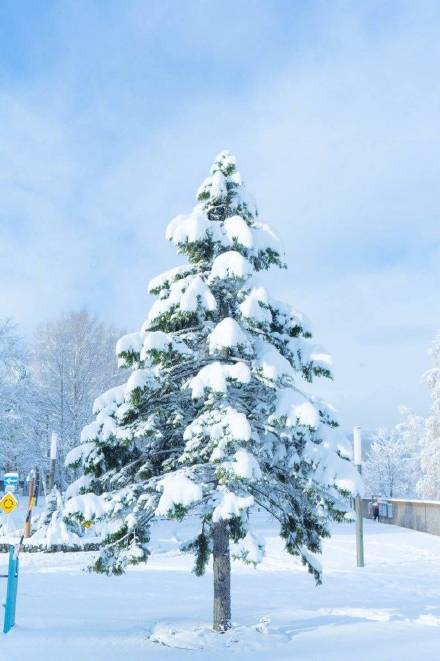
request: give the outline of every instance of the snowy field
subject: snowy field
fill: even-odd
[[[30,656],[36,661],[111,661],[116,660],[213,661],[227,658],[260,661],[302,660],[349,661],[438,659],[438,645],[440,630],[440,538],[408,530],[366,521],[366,568],[355,568],[354,526],[350,524],[335,526],[333,538],[325,543],[324,556],[325,582],[318,589],[306,571],[283,551],[281,543],[268,528],[260,530],[268,540],[268,557],[257,570],[235,563],[233,570],[233,630],[224,636],[213,635],[209,630],[211,607],[211,574],[199,579],[190,573],[191,559],[176,552],[175,524],[163,523],[156,531],[156,552],[147,566],[131,569],[125,576],[112,578],[83,572],[92,554],[26,554],[22,556],[16,628],[1,639],[0,659],[15,661]],[[6,568],[6,554],[0,556],[1,572]]]

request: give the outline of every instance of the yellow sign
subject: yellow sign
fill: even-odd
[[[18,504],[17,500],[12,493],[7,493],[0,499],[0,507],[4,512],[5,514],[9,514],[16,508]]]

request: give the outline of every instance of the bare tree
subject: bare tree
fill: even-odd
[[[117,384],[123,377],[117,367],[114,348],[121,331],[105,325],[85,309],[71,312],[44,324],[38,328],[34,338],[32,370],[39,389],[40,401],[40,417],[44,422],[47,432],[56,431],[60,438],[57,482],[63,487],[65,483],[64,458],[68,451],[78,443],[81,430],[91,418],[93,401],[102,390]]]
[[[430,351],[433,362],[433,367],[424,374],[423,380],[430,393],[432,404],[431,413],[425,420],[425,427],[422,446],[421,457],[421,476],[417,486],[418,494],[425,498],[440,499],[440,333],[436,339],[434,344]]]
[[[37,392],[28,368],[29,356],[22,338],[18,335],[16,327],[10,319],[0,320],[0,468],[4,470],[17,470],[22,474],[27,472],[35,463],[39,463],[41,452],[38,435],[35,431],[37,416]]]
[[[416,494],[416,481],[420,473],[420,438],[423,427],[423,419],[407,409],[402,408],[401,413],[404,417],[402,421],[391,429],[382,428],[378,429],[374,436],[367,455],[364,470],[366,486],[369,491],[374,494],[382,494],[387,497],[410,497]]]

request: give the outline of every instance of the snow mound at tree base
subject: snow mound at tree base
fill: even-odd
[[[270,618],[262,618],[258,624],[249,626],[233,624],[232,628],[223,634],[214,631],[209,624],[200,624],[196,625],[189,623],[185,625],[180,624],[174,627],[167,623],[157,623],[149,637],[150,641],[172,648],[194,650],[215,650],[228,649],[236,651],[262,651],[266,649],[272,652],[276,646],[281,646],[290,642],[290,636],[278,630],[272,630],[269,626]]]

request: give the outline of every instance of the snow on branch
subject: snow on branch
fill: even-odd
[[[240,349],[245,353],[250,353],[251,347],[248,337],[238,323],[232,317],[227,317],[220,321],[216,326],[212,332],[207,336],[210,354],[227,349]]]
[[[293,427],[301,425],[316,429],[320,423],[320,417],[319,412],[313,404],[301,393],[297,389],[288,388],[282,390],[278,393],[276,409],[271,416],[269,421],[284,420],[284,424],[288,427]]]
[[[232,492],[228,491],[220,491],[217,495],[217,503],[218,503],[214,509],[212,516],[212,520],[214,523],[222,520],[226,520],[240,516],[243,510],[249,509],[254,504],[254,500],[253,496],[245,496],[247,497],[238,496]]]
[[[216,257],[212,265],[209,281],[214,281],[217,279],[237,278],[244,279],[251,275],[252,271],[252,266],[245,257],[236,251],[233,250],[222,253]]]
[[[178,280],[191,274],[192,269],[190,265],[184,264],[169,270],[153,278],[149,281],[147,289],[150,294],[159,294],[162,289],[169,289],[174,281]]]
[[[182,214],[177,216],[171,221],[167,227],[165,236],[167,240],[172,241],[174,245],[183,244],[189,242],[194,242],[206,240],[207,236],[212,232],[213,227],[206,215],[202,213],[196,208],[189,214]]]
[[[202,397],[206,389],[216,392],[221,392],[225,393],[227,390],[227,380],[233,380],[245,385],[250,382],[251,374],[248,366],[242,362],[238,362],[234,364],[227,364],[216,361],[207,365],[200,370],[197,375],[188,382],[185,387],[189,387],[192,391],[192,398],[195,399]]]
[[[259,373],[266,379],[270,381],[275,382],[279,380],[283,377],[289,377],[293,379],[295,376],[295,371],[288,360],[283,356],[281,354],[275,346],[266,342],[262,342],[260,345],[255,363],[255,366]]]
[[[109,505],[104,496],[99,496],[94,493],[86,493],[86,494],[74,496],[67,501],[64,507],[64,515],[69,516],[74,515],[79,513],[85,521],[91,521],[104,515],[109,511]]]
[[[177,504],[186,507],[202,499],[203,493],[202,488],[187,477],[181,472],[177,472],[165,477],[157,483],[157,489],[163,491],[155,512],[156,516],[167,516]]]
[[[202,279],[200,275],[196,275],[191,282],[184,293],[182,294],[180,302],[180,309],[184,311],[196,311],[199,305],[203,308],[210,311],[216,310],[217,306],[215,298],[209,288]]]

